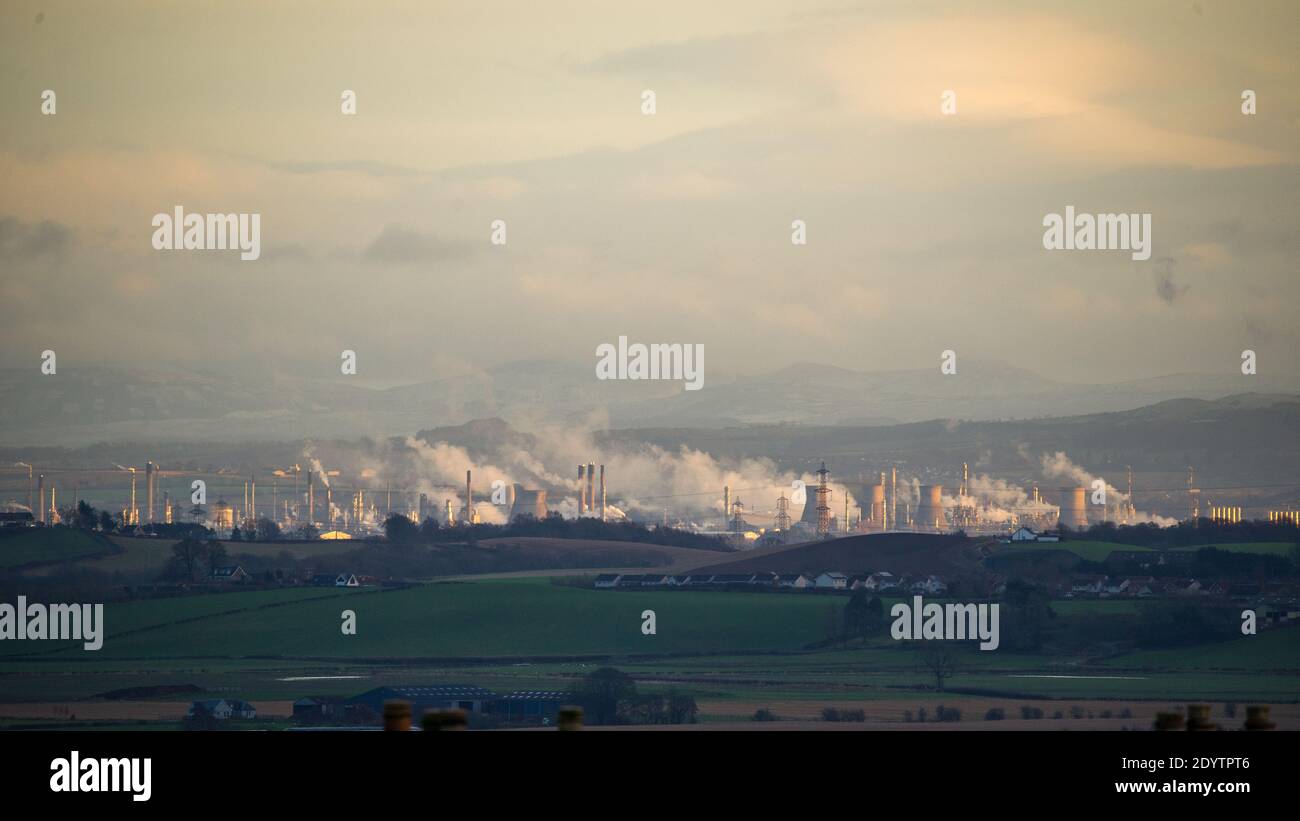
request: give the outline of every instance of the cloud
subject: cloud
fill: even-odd
[[[60,223],[47,220],[36,223],[24,223],[13,217],[0,218],[0,257],[15,260],[27,260],[60,255],[72,248],[73,234],[71,229]]]
[[[1155,283],[1156,293],[1162,301],[1171,306],[1184,294],[1189,290],[1190,286],[1177,283],[1174,276],[1177,261],[1168,257],[1162,257],[1156,260],[1155,273],[1156,282]]]
[[[388,225],[364,250],[363,257],[371,261],[390,264],[408,264],[434,262],[462,258],[470,254],[471,246],[467,242],[441,239],[432,235],[395,225]]]

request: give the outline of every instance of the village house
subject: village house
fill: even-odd
[[[816,577],[815,582],[815,586],[818,590],[822,589],[843,590],[847,588],[848,579],[844,573],[831,571],[825,572]]]
[[[186,719],[194,719],[198,717],[208,716],[217,720],[240,719],[256,719],[256,709],[250,703],[237,699],[198,700],[191,703],[186,715]]]
[[[241,566],[235,565],[231,566],[221,566],[213,567],[209,574],[209,581],[217,583],[241,583],[248,579],[248,575]]]
[[[814,586],[814,581],[804,574],[786,574],[777,576],[777,586],[782,588],[805,589]]]

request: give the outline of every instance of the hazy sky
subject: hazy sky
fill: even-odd
[[[775,2],[519,3],[13,3],[0,8],[0,366],[38,368],[41,350],[55,349],[61,365],[240,367],[319,377],[337,375],[340,350],[355,349],[363,378],[410,383],[450,370],[538,356],[594,365],[596,345],[615,340],[705,343],[708,369],[755,372],[809,359],[866,370],[938,366],[939,351],[1004,362],[1065,381],[1131,378],[1177,371],[1236,372],[1242,348],[1259,350],[1261,369],[1296,375],[1300,185],[1300,8],[1293,2]],[[150,218],[180,204],[188,210],[261,213],[262,259],[243,263],[234,252],[155,252]],[[1128,252],[1045,252],[1042,217],[1070,205],[1087,212],[1151,212],[1153,258],[1134,262]],[[489,244],[492,220],[507,220],[508,245]],[[808,245],[790,244],[793,219],[807,221]],[[1241,114],[1242,89],[1258,93],[1258,114]],[[339,112],[343,89],[357,92],[357,115]],[[57,92],[57,115],[41,115],[42,90]],[[957,114],[941,115],[941,94],[956,92]],[[656,92],[657,114],[641,114],[644,89]]]

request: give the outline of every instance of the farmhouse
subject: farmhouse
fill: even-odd
[[[250,703],[237,699],[219,699],[213,700],[193,701],[185,717],[191,719],[207,716],[219,720],[227,720],[232,718],[247,719],[256,719],[256,709]]]
[[[488,712],[500,717],[504,723],[554,726],[559,709],[570,697],[563,691],[513,691],[492,701],[488,706]]]
[[[329,721],[342,714],[344,703],[344,698],[333,696],[302,697],[292,704],[292,716],[295,721],[310,723]]]
[[[399,700],[409,702],[416,717],[426,710],[445,709],[460,709],[470,713],[482,713],[488,703],[498,698],[497,694],[478,686],[455,684],[433,686],[404,686],[376,688],[348,699],[347,704],[362,704],[378,714],[382,714],[384,701]]]
[[[212,568],[208,577],[210,581],[220,583],[239,583],[245,581],[248,577],[248,575],[241,566],[235,565],[233,566],[218,566]]]
[[[815,578],[815,587],[818,589],[825,589],[842,590],[847,588],[848,581],[847,577],[844,573],[836,572],[824,572]]]

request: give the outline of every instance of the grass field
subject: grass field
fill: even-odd
[[[825,638],[844,601],[840,598],[749,593],[643,592],[594,591],[551,584],[545,579],[441,583],[394,591],[355,590],[338,595],[331,588],[217,595],[106,604],[107,639],[97,658],[275,656],[307,658],[378,658],[483,657],[794,650]],[[357,613],[357,635],[341,634],[341,610],[352,609]],[[641,634],[641,613],[649,608],[657,613],[657,635]],[[231,596],[243,596],[245,602],[284,602],[272,610],[231,603]],[[194,614],[211,616],[144,631],[140,627],[187,619]]]
[[[1049,551],[1060,551],[1073,553],[1083,559],[1097,562],[1104,561],[1111,552],[1118,551],[1152,552],[1154,548],[1108,542],[1084,540],[1073,540],[1056,543],[1033,543],[1025,546],[1013,545],[1000,545],[996,553],[1007,553]],[[1209,544],[1169,549],[1180,551],[1194,551],[1206,547],[1216,547],[1221,550],[1287,556],[1295,545],[1285,542],[1260,542],[1258,543],[1237,543]]]
[[[316,588],[239,592],[109,604],[106,608],[107,641],[98,653],[25,642],[0,642],[0,725],[13,726],[73,713],[87,720],[176,722],[177,704],[201,696],[181,693],[114,703],[88,697],[114,690],[155,685],[195,685],[209,697],[233,696],[278,706],[304,695],[353,695],[380,685],[469,683],[495,690],[565,689],[596,667],[613,665],[635,677],[642,692],[679,691],[697,698],[705,721],[743,720],[761,705],[801,720],[817,717],[822,706],[864,704],[873,720],[899,722],[904,711],[941,702],[962,708],[965,722],[980,718],[992,706],[1005,707],[1010,719],[1023,703],[1035,703],[1049,717],[1081,703],[1098,718],[1127,704],[1145,727],[1152,711],[1193,700],[1284,705],[1300,702],[1300,627],[1276,629],[1222,643],[1097,659],[981,650],[956,644],[957,671],[941,694],[919,660],[925,642],[894,642],[885,633],[863,645],[822,647],[846,597],[682,591],[598,591],[553,584],[547,579],[513,579],[433,584],[393,591]],[[1131,601],[1053,602],[1060,617],[1099,613],[1119,616],[1133,611]],[[357,636],[342,636],[339,613],[346,608],[357,612]],[[657,613],[657,635],[641,634],[641,613],[648,608]]]
[[[70,528],[57,527],[25,529],[17,534],[0,536],[0,571],[34,563],[75,560],[99,554],[105,554],[112,549],[101,537]]]

